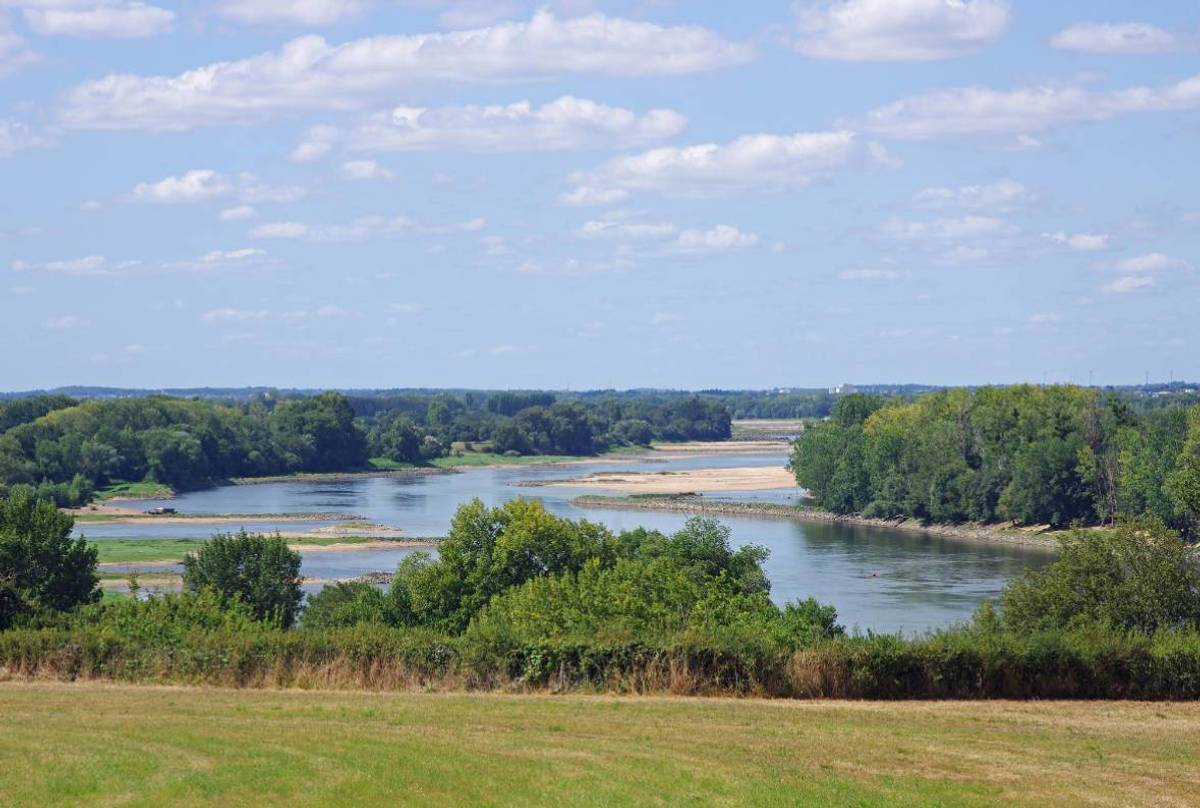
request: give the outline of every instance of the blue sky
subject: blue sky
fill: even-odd
[[[78,384],[161,386],[773,387],[880,381],[971,383],[1049,380],[1106,383],[1199,377],[1200,215],[1200,16],[1194,2],[1033,2],[1029,0],[854,0],[746,3],[657,1],[528,3],[517,0],[198,0],[173,4],[117,0],[0,0],[0,333],[6,341],[0,389]]]

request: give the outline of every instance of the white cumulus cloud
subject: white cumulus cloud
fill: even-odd
[[[628,197],[628,192],[618,188],[600,189],[587,186],[580,186],[559,196],[559,202],[564,205],[580,207],[605,205],[620,202]]]
[[[354,181],[389,180],[394,178],[394,173],[383,167],[374,160],[352,160],[342,164],[341,171],[344,178]]]
[[[246,218],[254,215],[253,204],[294,202],[306,195],[306,189],[296,186],[274,186],[261,183],[252,173],[242,173],[232,178],[211,169],[194,169],[177,176],[170,176],[155,182],[145,182],[137,184],[128,197],[134,201],[165,204],[178,204],[202,202],[232,197],[245,204],[222,212],[222,219]]]
[[[24,39],[12,30],[6,15],[0,5],[0,78],[10,75],[25,66],[37,60],[36,54],[26,46]]]
[[[141,2],[118,2],[112,0],[29,0],[16,3],[22,6],[25,19],[31,30],[44,36],[64,36],[88,38],[145,38],[167,33],[173,29],[176,15],[173,11]]]
[[[586,239],[612,239],[624,241],[663,239],[673,236],[677,229],[672,223],[654,222],[649,223],[627,222],[607,219],[588,221],[575,232],[580,237]]]
[[[252,229],[250,235],[255,238],[302,239],[317,242],[354,242],[366,240],[370,238],[397,235],[443,235],[468,232],[477,232],[483,229],[486,223],[479,218],[443,225],[430,225],[421,223],[405,216],[385,216],[373,215],[358,218],[346,224],[322,225],[312,225],[300,222],[286,221],[265,223]]]
[[[930,221],[911,221],[899,219],[893,219],[884,224],[882,231],[885,236],[900,240],[951,240],[970,239],[1000,235],[1011,231],[1010,226],[1000,219],[994,217],[970,216],[942,218]]]
[[[730,225],[718,225],[708,230],[690,229],[682,231],[672,246],[673,251],[688,253],[703,253],[726,252],[751,247],[758,243],[760,237],[756,234],[744,232]]]
[[[1044,237],[1054,242],[1065,246],[1075,251],[1086,252],[1092,252],[1106,250],[1109,246],[1109,235],[1096,233],[1079,233],[1073,234],[1061,232],[1043,234]]]
[[[350,148],[368,151],[457,150],[483,152],[556,150],[591,148],[621,148],[642,146],[675,136],[686,128],[686,118],[672,110],[656,109],[640,115],[627,109],[609,106],[585,99],[565,96],[539,106],[526,101],[503,105],[430,108],[400,107],[375,116],[350,135]]]
[[[319,159],[332,150],[340,136],[338,129],[330,125],[318,125],[310,128],[306,131],[302,140],[291,152],[290,159],[297,162],[309,162]]]
[[[0,158],[7,158],[20,151],[48,146],[50,143],[49,139],[35,131],[28,126],[19,122],[0,120]]]
[[[1116,264],[1121,271],[1142,273],[1163,271],[1173,269],[1185,269],[1190,266],[1187,262],[1158,252],[1154,252],[1125,259]]]
[[[1155,279],[1147,276],[1123,276],[1106,285],[1103,290],[1109,293],[1124,294],[1132,292],[1155,285]]]
[[[72,128],[182,130],[206,125],[250,123],[284,111],[356,108],[373,99],[418,85],[554,78],[566,74],[612,76],[685,75],[743,63],[755,57],[752,46],[728,41],[709,30],[692,26],[665,26],[595,14],[565,20],[541,10],[528,21],[502,23],[476,30],[369,37],[334,46],[315,34],[294,39],[278,50],[243,59],[209,64],[172,77],[113,74],[68,90],[61,113],[62,123]]]
[[[371,4],[362,0],[222,0],[215,8],[217,14],[234,22],[252,25],[288,25],[321,26],[341,22],[361,15]]]
[[[794,43],[796,50],[810,57],[848,61],[928,61],[964,56],[999,40],[1008,29],[1011,15],[1009,0],[820,0],[816,2],[797,2],[795,8],[798,36]]]
[[[208,310],[201,315],[201,319],[206,322],[242,322],[265,319],[271,315],[270,309],[243,309],[232,307],[222,307],[216,309]]]
[[[1010,179],[1004,179],[992,183],[961,186],[957,188],[941,187],[932,187],[921,190],[913,197],[916,203],[923,206],[938,208],[953,208],[990,209],[1001,211],[1012,210],[1035,201],[1035,195],[1022,184]]]
[[[189,203],[209,200],[229,194],[233,188],[232,184],[223,176],[211,169],[198,169],[188,171],[180,176],[170,176],[156,182],[144,182],[136,185],[131,195],[134,200],[145,202],[168,204]]]
[[[222,210],[219,215],[220,221],[239,221],[253,218],[257,213],[256,209],[252,206],[246,205],[239,205]]]
[[[1093,91],[1077,85],[1046,85],[1005,90],[976,86],[940,90],[903,99],[869,112],[861,124],[865,130],[883,136],[906,140],[926,140],[967,136],[1022,135],[1072,123],[1101,121],[1131,113],[1178,111],[1200,108],[1200,74],[1174,84],[1158,87],[1135,87],[1105,91]]]
[[[1140,55],[1169,53],[1184,49],[1185,43],[1173,33],[1153,25],[1135,22],[1121,23],[1100,23],[1088,22],[1074,25],[1056,34],[1051,40],[1052,46],[1059,49],[1092,54],[1129,54]]]
[[[101,255],[90,255],[79,258],[51,261],[43,263],[31,263],[23,261],[13,262],[13,269],[20,272],[31,271],[74,276],[95,277],[107,277],[121,274],[127,270],[139,265],[138,261],[113,261]]]
[[[779,135],[761,134],[744,136],[725,144],[712,143],[682,147],[664,147],[612,159],[593,171],[577,173],[570,178],[576,188],[564,196],[563,201],[569,204],[584,204],[588,201],[618,201],[625,193],[649,191],[682,196],[704,196],[755,189],[768,190],[800,189],[828,176],[862,156],[864,152],[852,131],[832,131]]]

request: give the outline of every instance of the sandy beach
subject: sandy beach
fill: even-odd
[[[714,493],[798,488],[791,472],[783,467],[747,467],[743,468],[720,468],[662,472],[599,472],[580,478],[544,483],[553,487],[600,489],[630,494],[659,494]]]

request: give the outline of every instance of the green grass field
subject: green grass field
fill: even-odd
[[[583,459],[574,456],[540,455],[517,456],[515,457],[492,453],[482,452],[465,452],[459,455],[453,455],[433,459],[429,464],[435,467],[446,469],[503,465],[530,465],[560,462]]]
[[[98,549],[98,562],[103,563],[168,562],[181,561],[185,554],[195,551],[209,539],[102,539],[89,542]],[[329,546],[335,544],[357,544],[386,540],[363,536],[340,536],[317,536],[287,539],[288,544],[297,545]]]
[[[1200,704],[1015,702],[898,703],[782,702],[640,698],[245,691],[11,683],[0,685],[0,806],[121,805],[743,805],[1185,805],[1200,793]]]
[[[171,498],[175,492],[171,486],[159,483],[144,482],[124,482],[114,483],[96,491],[96,499],[101,501],[116,498],[153,499]]]

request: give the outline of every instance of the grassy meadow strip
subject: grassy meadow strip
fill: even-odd
[[[93,540],[88,543],[97,549],[99,564],[147,562],[163,563],[181,561],[186,554],[194,552],[211,540],[206,538],[163,539],[111,539]],[[391,541],[370,536],[338,535],[308,535],[301,537],[285,537],[288,544],[295,546],[327,547],[331,546],[373,544]],[[397,546],[406,546],[412,541],[397,541]]]
[[[1200,743],[1200,706],[1129,703],[793,703],[717,700],[227,691],[82,685],[0,685],[0,773],[0,793],[0,804],[17,807],[91,804],[284,805],[675,805],[698,804],[918,806],[1187,804],[1200,789],[1194,754]]]

